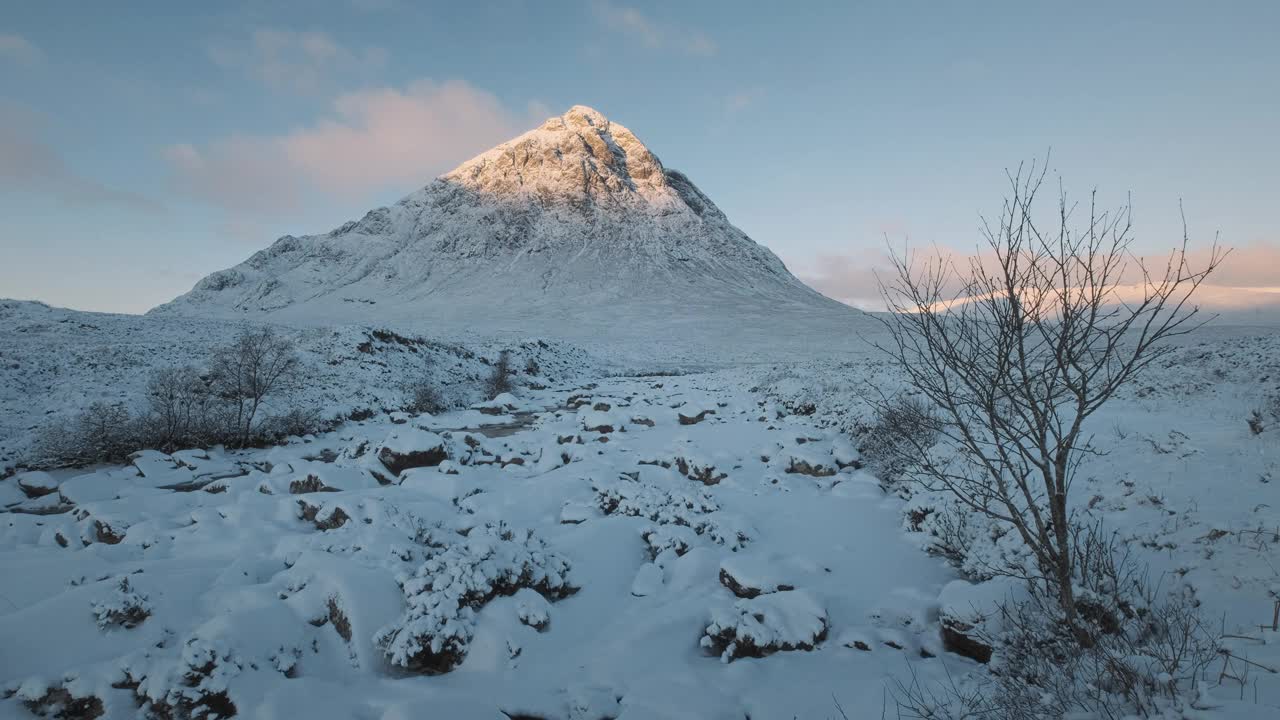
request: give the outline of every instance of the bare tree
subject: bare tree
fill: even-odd
[[[1042,229],[1033,216],[1033,206],[1046,174],[1034,166],[1008,174],[1010,194],[995,225],[983,218],[984,253],[961,268],[941,257],[918,264],[911,257],[894,254],[894,278],[881,281],[881,291],[891,313],[881,319],[889,339],[877,345],[894,359],[912,386],[938,408],[942,441],[958,452],[930,454],[927,447],[910,448],[918,463],[917,480],[930,490],[946,491],[965,507],[1012,526],[1034,560],[1023,572],[1057,599],[1064,621],[1083,645],[1090,641],[1079,625],[1072,581],[1075,574],[1068,495],[1078,464],[1090,451],[1084,423],[1127,382],[1169,348],[1161,342],[1192,331],[1197,310],[1188,299],[1226,254],[1215,244],[1204,268],[1191,267],[1185,223],[1181,246],[1172,252],[1161,270],[1133,255],[1130,205],[1102,212],[1091,195],[1086,223],[1078,225],[1073,216],[1080,210],[1061,190],[1054,226]],[[1121,294],[1123,282],[1137,283],[1136,295]]]
[[[217,393],[231,404],[229,422],[232,426],[235,440],[242,447],[250,443],[254,434],[254,424],[264,400],[272,394],[287,389],[297,377],[299,362],[292,342],[277,335],[273,329],[264,327],[256,330],[244,329],[231,345],[221,348],[214,353],[211,369]]]
[[[208,383],[195,368],[188,366],[160,368],[152,372],[147,385],[147,412],[142,419],[145,438],[162,451],[171,452],[179,447],[197,445],[216,429],[209,426],[215,397]]]

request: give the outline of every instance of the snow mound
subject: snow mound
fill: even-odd
[[[738,600],[730,607],[713,610],[710,621],[705,630],[701,645],[720,655],[722,661],[726,663],[741,657],[762,657],[779,651],[812,650],[825,639],[829,627],[825,610],[807,592],[797,590],[766,594],[755,598]]]
[[[376,641],[392,664],[414,672],[436,674],[448,672],[462,662],[474,633],[475,612],[495,597],[515,594],[524,587],[557,599],[577,591],[568,580],[569,564],[529,531],[516,531],[501,525],[487,525],[475,529],[462,540],[428,556],[415,572],[401,582],[408,608],[397,622],[379,631]]]

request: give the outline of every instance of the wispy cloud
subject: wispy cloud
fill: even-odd
[[[9,33],[0,33],[0,59],[31,65],[41,62],[44,58],[43,52],[37,47],[25,38],[17,34]]]
[[[711,38],[701,31],[658,22],[633,7],[612,2],[608,0],[594,0],[592,7],[595,16],[600,23],[611,30],[629,36],[647,47],[654,49],[675,49],[692,55],[713,56],[719,48]]]
[[[368,76],[384,68],[388,58],[387,50],[377,47],[354,49],[342,45],[327,33],[319,31],[299,31],[259,28],[251,33],[247,41],[232,42],[218,41],[209,46],[209,55],[213,61],[224,68],[243,70],[272,89],[306,93],[319,92],[334,81]]]
[[[763,99],[765,94],[763,89],[757,87],[744,90],[730,94],[725,100],[725,108],[730,112],[736,113],[745,110]]]
[[[139,194],[111,187],[81,174],[71,168],[60,149],[47,142],[39,128],[46,123],[44,118],[22,107],[0,104],[0,192],[45,195],[71,206],[115,206],[152,213],[161,209],[157,203]]]
[[[892,272],[887,252],[868,251],[855,256],[836,254],[823,254],[809,262],[788,263],[799,279],[828,297],[858,308],[868,310],[882,310],[883,306],[876,277],[876,273]]]
[[[191,194],[234,213],[268,215],[299,206],[305,198],[318,194],[344,200],[364,200],[378,190],[406,191],[423,184],[454,165],[531,125],[533,120],[507,109],[495,96],[459,81],[439,83],[422,79],[404,88],[380,88],[341,95],[333,101],[331,111],[313,124],[283,134],[267,136],[232,136],[204,145],[180,144],[167,147],[163,153],[183,186]]]
[[[1257,242],[1234,248],[1208,280],[1195,300],[1210,309],[1218,309],[1256,302],[1276,303],[1275,291],[1280,290],[1280,242]],[[868,251],[855,255],[823,254],[810,263],[797,263],[794,272],[800,279],[829,297],[863,309],[881,310],[884,306],[880,296],[877,276],[892,281],[894,272],[886,249]],[[963,272],[975,258],[990,271],[996,271],[997,265],[992,257],[961,254],[945,248],[928,247],[915,250],[910,256],[921,262],[938,259]],[[1202,247],[1188,251],[1188,260],[1193,268],[1205,267],[1209,260],[1210,248]],[[1137,258],[1158,272],[1163,270],[1168,256],[1154,253]],[[1122,284],[1140,284],[1142,280],[1136,262],[1130,262],[1126,273],[1118,280]],[[944,288],[944,294],[959,291],[955,282]]]

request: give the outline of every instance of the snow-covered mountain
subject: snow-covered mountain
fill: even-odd
[[[477,328],[594,336],[617,333],[660,338],[684,331],[693,336],[715,327],[745,329],[763,324],[789,326],[814,320],[856,322],[858,313],[817,293],[796,279],[776,256],[743,233],[683,173],[669,169],[630,131],[587,106],[575,106],[564,114],[465,163],[392,206],[379,208],[324,235],[282,238],[238,266],[206,276],[190,292],[151,311],[155,314],[189,314],[220,317],[268,316],[281,321],[326,324],[377,320],[445,328]]]

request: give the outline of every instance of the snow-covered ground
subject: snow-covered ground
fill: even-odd
[[[938,498],[887,494],[861,464],[852,431],[870,412],[861,396],[900,387],[893,369],[864,348],[841,362],[817,359],[675,376],[619,376],[629,362],[619,353],[590,354],[563,343],[440,342],[352,328],[292,330],[313,377],[303,397],[337,414],[370,407],[375,417],[272,449],[144,453],[127,466],[17,474],[0,482],[0,714],[18,717],[62,703],[115,718],[136,717],[140,706],[161,714],[253,717],[466,718],[818,718],[894,716],[893,681],[930,683],[981,671],[976,663],[942,649],[938,616],[1001,590],[999,583],[970,587],[957,570],[929,553],[929,524],[911,520]],[[1280,417],[1266,416],[1269,398],[1280,397],[1280,336],[1265,330],[1210,329],[1192,336],[1109,405],[1090,427],[1102,456],[1088,460],[1073,491],[1080,513],[1115,530],[1164,591],[1184,593],[1226,634],[1229,652],[1206,670],[1202,717],[1280,717],[1280,637],[1268,629],[1280,590]],[[240,327],[232,322],[76,314],[27,303],[5,303],[2,409],[6,447],[16,448],[48,411],[65,412],[91,399],[134,399],[151,366],[197,361]],[[382,413],[402,404],[404,376],[429,371],[464,409],[433,416]],[[516,394],[478,404],[486,363],[506,346],[538,363],[538,374],[518,374]],[[1261,433],[1246,421],[1255,407],[1265,414]],[[701,366],[724,366],[725,356],[707,357]]]
[[[152,369],[190,364],[206,369],[213,348],[230,343],[241,330],[256,323],[195,318],[171,318],[83,312],[52,307],[36,302],[0,300],[0,475],[27,459],[32,440],[42,427],[80,411],[95,401],[123,404],[137,410]],[[396,409],[405,403],[408,384],[425,380],[438,387],[445,403],[462,406],[480,400],[492,362],[502,350],[510,350],[517,384],[545,384],[601,375],[608,364],[577,347],[561,342],[520,336],[498,341],[461,335],[443,337],[428,330],[396,332],[383,326],[299,327],[273,325],[276,330],[296,344],[306,381],[286,398],[276,399],[281,405],[319,411],[324,417],[345,416],[354,411]]]
[[[1214,631],[1224,634],[1226,654],[1214,660],[1200,679],[1213,697],[1202,705],[1236,718],[1280,717],[1280,634],[1271,629],[1280,610],[1280,334],[1268,330],[1210,326],[1179,340],[1175,349],[1127,386],[1087,426],[1096,453],[1085,458],[1071,492],[1078,521],[1114,533],[1136,569],[1144,570],[1152,587],[1190,599]],[[891,395],[904,388],[890,365],[882,360],[836,365],[821,363],[777,367],[763,371],[759,391],[786,409],[801,409],[825,427],[851,434],[871,413],[866,400],[878,391]],[[963,579],[949,586],[939,604],[940,612],[961,614],[1007,599],[1007,583],[998,579],[973,587]],[[901,525],[927,547],[932,543],[930,515],[948,503],[946,497],[899,488],[908,497]],[[967,552],[978,562],[997,549],[980,532]],[[1257,433],[1249,421],[1256,410],[1259,421]]]
[[[943,655],[932,623],[937,595],[952,574],[899,531],[900,501],[884,497],[873,478],[846,465],[856,456],[843,438],[743,391],[744,376],[730,374],[620,379],[527,392],[512,411],[532,411],[527,427],[511,428],[515,416],[467,412],[350,424],[325,436],[262,451],[146,453],[125,467],[18,477],[48,493],[22,502],[0,517],[0,571],[7,579],[0,616],[0,683],[17,693],[0,707],[8,714],[56,689],[102,701],[107,717],[133,717],[139,701],[152,706],[234,708],[243,717],[439,717],[654,718],[826,717],[834,714],[833,694],[845,708],[880,708],[885,676],[935,675],[969,661]],[[5,503],[21,500],[14,481],[7,482]],[[447,675],[414,675],[409,669],[449,669]]]

